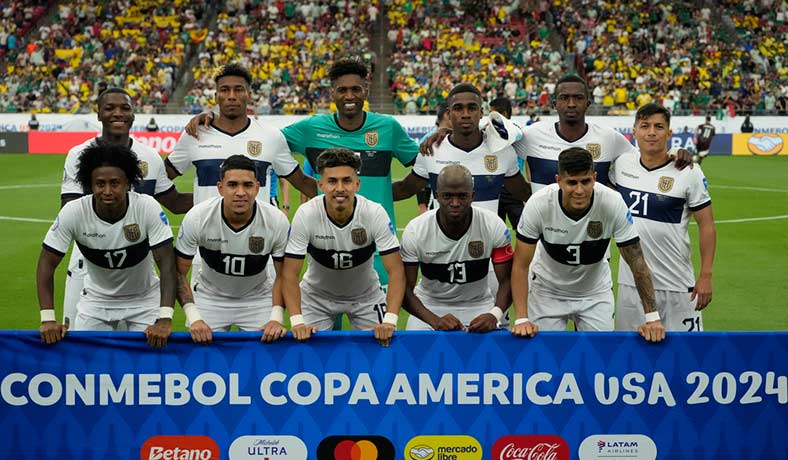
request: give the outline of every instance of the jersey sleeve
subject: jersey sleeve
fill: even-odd
[[[518,162],[518,157],[513,147],[509,146],[502,150],[499,156],[504,162],[505,168],[505,177],[509,178],[520,174],[520,170]]]
[[[374,229],[375,241],[377,249],[381,256],[398,251],[400,247],[399,242],[396,236],[396,230],[391,220],[383,207],[375,203],[374,209],[375,209]]]
[[[200,210],[201,208],[193,208],[186,213],[180,226],[175,248],[176,255],[186,259],[191,259],[196,255],[199,248]]]
[[[537,201],[530,198],[525,204],[524,209],[517,227],[517,236],[518,240],[531,244],[536,244],[541,236],[542,234],[542,225],[540,217],[541,213]]]
[[[193,159],[192,155],[197,145],[197,139],[188,134],[184,131],[181,135],[172,152],[168,157],[166,161],[168,163],[181,175],[188,171],[192,163]]]
[[[403,262],[407,265],[415,265],[419,263],[417,247],[418,249],[418,239],[416,227],[414,224],[415,221],[411,221],[406,227],[403,233],[401,241],[400,251]]]
[[[639,241],[639,237],[634,224],[634,220],[629,209],[620,194],[614,192],[610,195],[612,198],[612,207],[613,236],[616,241],[616,246],[621,247],[635,243]]]
[[[291,152],[305,155],[306,151],[305,138],[306,140],[309,129],[309,118],[305,118],[305,119],[285,127],[281,131],[285,138]]]
[[[142,194],[140,198],[144,199],[145,213],[145,218],[149,243],[149,246],[154,249],[173,240],[173,236],[172,231],[165,213],[159,204],[151,197]]]
[[[281,131],[275,133],[275,138],[272,143],[275,150],[274,155],[274,161],[273,168],[276,174],[280,177],[286,177],[292,174],[299,166],[297,161],[293,157],[288,143],[283,133]]]
[[[700,210],[711,204],[711,199],[708,190],[708,182],[699,165],[696,165],[691,171],[690,169],[691,180],[688,187],[686,200],[692,213]]]
[[[62,257],[66,254],[74,238],[76,226],[79,220],[78,214],[81,207],[80,201],[76,200],[68,203],[62,208],[46,235],[43,242],[43,247],[48,250]]]
[[[637,150],[635,146],[620,133],[616,131],[615,133],[613,145],[613,150],[612,154],[614,159],[616,159],[626,154],[636,154]]]
[[[74,148],[69,151],[64,162],[64,173],[61,185],[61,196],[84,196],[84,191],[77,180],[77,170],[78,162],[81,151]]]
[[[158,196],[163,194],[169,191],[175,187],[173,182],[169,178],[167,175],[165,166],[163,160],[156,153],[156,158],[152,161],[156,161],[156,165],[157,173],[155,179],[155,185],[154,196]],[[148,166],[153,167],[153,164]]]
[[[491,257],[494,264],[505,263],[513,259],[513,251],[510,230],[501,219],[491,219],[491,224],[489,225],[491,233],[492,248],[493,248]]]
[[[412,172],[417,176],[423,179],[429,180],[429,173],[428,162],[431,161],[431,158],[424,155],[418,155],[415,160],[415,162],[413,165]]]
[[[392,128],[392,139],[393,153],[400,163],[405,166],[409,166],[412,165],[418,156],[419,146],[407,133],[401,125],[395,119],[391,118]]]
[[[295,258],[303,259],[306,254],[311,234],[309,220],[309,207],[303,204],[295,213],[290,230],[289,238],[286,247],[285,256]]]
[[[276,217],[274,218],[275,224],[274,240],[272,246],[271,257],[276,260],[282,260],[284,257],[288,242],[288,235],[290,228],[290,224],[287,218],[284,214],[276,210],[274,214]]]
[[[610,183],[614,186],[617,184],[616,175],[617,170],[623,166],[623,162],[624,160],[622,156],[619,156],[612,164],[609,170],[608,178]]]

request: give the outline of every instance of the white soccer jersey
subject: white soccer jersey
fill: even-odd
[[[211,306],[247,306],[259,303],[271,291],[272,285],[265,268],[269,258],[282,261],[287,243],[289,222],[286,216],[268,203],[256,202],[251,222],[239,230],[232,229],[226,222],[223,215],[223,198],[217,197],[197,205],[186,214],[180,228],[176,246],[176,254],[181,257],[191,259],[199,252],[202,262],[199,272],[193,278],[194,289],[211,302]]]
[[[608,176],[611,165],[622,154],[637,152],[635,147],[620,133],[611,128],[587,122],[587,132],[578,141],[570,142],[562,138],[557,129],[558,124],[544,123],[536,123],[523,128],[523,137],[517,141],[513,145],[518,155],[526,161],[530,172],[532,192],[536,192],[545,186],[556,182],[555,177],[558,171],[558,156],[562,151],[572,147],[580,147],[589,151],[592,155],[597,175],[597,181],[603,184],[608,183]]]
[[[488,136],[486,133],[480,146],[470,151],[466,151],[455,146],[448,137],[435,149],[433,156],[418,155],[412,171],[415,175],[428,180],[433,191],[437,190],[437,179],[440,172],[445,166],[453,164],[460,164],[468,168],[473,176],[475,197],[473,205],[482,207],[497,213],[500,192],[504,183],[504,179],[521,173],[518,167],[516,154],[513,147],[509,146],[497,151],[491,150],[487,140]]]
[[[205,130],[201,130],[199,140],[184,132],[166,161],[182,175],[193,165],[195,169],[194,186],[194,204],[219,196],[216,185],[220,180],[220,169],[224,159],[236,154],[247,156],[255,162],[257,170],[257,178],[261,185],[257,200],[268,203],[270,199],[270,183],[268,171],[271,166],[279,177],[286,177],[294,172],[298,164],[291,154],[285,137],[278,129],[260,123],[252,118],[248,118],[248,124],[245,129],[235,134],[230,134],[212,126]]]
[[[380,289],[380,282],[373,265],[373,256],[376,250],[383,256],[399,250],[399,243],[396,236],[396,231],[383,207],[357,194],[353,216],[346,224],[339,226],[328,217],[323,195],[314,198],[299,207],[293,219],[291,231],[286,251],[287,257],[302,258],[309,254],[309,264],[301,283],[302,289],[309,290],[319,296],[344,302],[371,297],[371,293]]]
[[[639,155],[624,155],[617,160],[611,174],[611,178],[627,205],[635,221],[635,227],[642,241],[642,251],[651,270],[655,289],[686,292],[694,287],[695,280],[691,258],[691,249],[688,229],[691,213],[702,209],[712,204],[707,189],[707,182],[699,166],[678,170],[672,161],[653,169],[648,169],[641,163]],[[634,286],[634,280],[630,269],[626,263],[620,263],[619,284]]]
[[[638,235],[626,205],[618,193],[604,185],[596,182],[590,208],[578,221],[568,216],[561,205],[561,192],[558,184],[549,185],[533,195],[526,203],[517,231],[517,239],[532,244],[538,244],[531,268],[530,288],[546,296],[558,298],[582,298],[611,290],[612,283],[609,265],[605,256],[611,237],[615,238],[619,247],[638,242]]]
[[[153,196],[159,196],[173,189],[174,185],[168,177],[162,160],[157,151],[143,144],[132,139],[130,147],[138,158],[143,175],[143,181],[135,188],[136,192]],[[93,138],[69,150],[64,165],[64,174],[61,187],[61,196],[84,196],[85,192],[77,180],[77,170],[80,157],[85,148],[95,144],[98,138]]]
[[[62,256],[67,252],[71,242],[75,240],[86,261],[87,275],[84,284],[85,294],[82,301],[106,308],[125,308],[135,300],[146,297],[158,288],[159,282],[154,269],[152,256],[150,251],[172,240],[172,233],[166,217],[159,204],[151,196],[128,192],[128,210],[121,220],[112,224],[102,220],[94,211],[94,196],[89,195],[67,203],[61,210],[42,243],[46,249]]]
[[[401,253],[403,261],[406,265],[419,265],[422,277],[414,292],[426,305],[437,306],[466,306],[487,303],[492,308],[495,293],[490,293],[487,283],[490,262],[494,249],[509,248],[508,260],[511,260],[511,235],[504,222],[495,214],[482,208],[473,208],[471,224],[467,232],[458,240],[448,237],[441,228],[437,216],[438,210],[431,210],[411,220],[406,227],[402,236]]]

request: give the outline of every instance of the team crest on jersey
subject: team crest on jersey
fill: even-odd
[[[471,256],[475,258],[478,258],[482,256],[484,252],[484,243],[481,241],[472,241],[468,243],[468,251]]]
[[[140,228],[138,224],[134,223],[135,224],[130,224],[123,227],[124,235],[126,239],[130,242],[136,242],[141,236],[141,232]]]
[[[365,143],[370,147],[374,147],[378,145],[379,139],[378,132],[376,131],[369,131],[365,133]]]
[[[357,245],[364,245],[367,241],[367,231],[363,228],[356,228],[351,230],[351,238],[353,243]]]
[[[658,185],[658,189],[662,192],[669,192],[672,188],[674,184],[674,178],[666,176],[662,176],[659,178]]]
[[[144,161],[139,161],[139,167],[142,177],[147,177],[149,170],[149,166],[148,162]]]
[[[586,150],[590,152],[593,160],[598,160],[601,156],[602,153],[601,148],[601,144],[595,143],[591,143],[586,145]]]
[[[485,155],[484,158],[484,165],[486,170],[490,172],[495,172],[498,168],[498,157],[494,155]]]
[[[255,157],[259,156],[262,152],[262,143],[259,141],[248,141],[247,144],[247,152],[249,156]]]
[[[602,222],[598,221],[590,221],[587,226],[587,233],[589,237],[594,238],[599,238],[602,234],[603,229]]]
[[[249,250],[254,253],[259,253],[263,250],[264,246],[264,237],[259,237],[253,236],[249,238]]]

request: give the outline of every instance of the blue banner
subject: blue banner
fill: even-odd
[[[661,344],[649,344],[633,333],[540,333],[534,340],[518,339],[503,331],[489,334],[398,332],[390,348],[381,348],[368,332],[321,333],[302,344],[289,337],[274,344],[261,344],[256,333],[216,333],[213,345],[197,346],[183,333],[174,334],[164,350],[149,349],[140,333],[72,333],[53,347],[41,343],[36,332],[0,332],[0,459],[118,459],[177,460],[324,458],[343,460],[404,459],[408,460],[617,458],[701,459],[788,458],[788,333],[673,333]]]

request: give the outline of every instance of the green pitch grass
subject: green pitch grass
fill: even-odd
[[[710,157],[704,163],[703,168],[710,184],[718,237],[713,279],[714,293],[713,301],[703,315],[706,330],[788,330],[788,246],[786,242],[788,227],[788,157]],[[64,155],[24,155],[0,154],[0,250],[0,329],[37,329],[39,324],[38,305],[35,288],[35,270],[42,239],[59,209],[59,191]],[[396,210],[400,231],[417,212],[415,198],[397,204]],[[67,259],[64,259],[57,271],[55,286],[59,319]],[[177,179],[176,184],[180,190],[191,190],[192,176]],[[691,229],[696,270],[698,265],[697,243],[697,229],[694,225]],[[184,330],[182,313],[176,309],[175,330]],[[392,174],[396,178],[404,177],[407,171],[398,165]],[[612,264],[615,272],[618,264],[618,256],[614,249]],[[181,216],[170,216],[172,225],[180,224]]]

